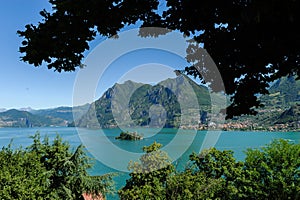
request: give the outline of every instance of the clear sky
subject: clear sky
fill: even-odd
[[[60,73],[49,70],[44,66],[38,68],[20,61],[21,54],[17,51],[22,40],[17,34],[17,30],[24,30],[25,25],[30,23],[35,24],[41,19],[39,13],[42,9],[51,10],[50,5],[47,0],[12,0],[1,2],[0,11],[0,24],[1,28],[0,35],[0,64],[1,68],[0,79],[1,90],[0,107],[8,109],[29,107],[36,109],[51,108],[61,106],[73,106],[73,94],[75,82],[79,71],[73,72],[64,72]],[[110,67],[104,71],[107,76],[102,76],[95,92],[95,99],[99,98],[105,90],[116,82],[121,82],[125,80],[127,75],[129,79],[136,77],[136,82],[146,78],[155,76],[150,76],[148,67],[152,62],[154,69],[162,64],[162,71],[156,71],[157,76],[168,71],[163,69],[176,68],[185,65],[185,61],[177,55],[164,50],[159,50],[151,48],[146,48],[143,50],[138,50],[130,51],[123,55],[120,55],[110,63]],[[89,54],[104,40],[98,39],[91,43],[91,50],[85,54],[87,59]],[[147,69],[142,71],[136,70],[138,68]],[[160,80],[154,78],[153,83]],[[151,83],[150,78],[146,82]],[[162,79],[168,76],[161,76]],[[123,68],[125,71],[119,70]],[[130,74],[129,72],[135,72]]]
[[[9,1],[1,1],[0,12],[0,25],[1,29],[0,34],[0,64],[1,68],[0,79],[1,94],[0,103],[0,108],[19,108],[23,107],[42,108],[54,107],[62,105],[70,105],[72,101],[72,90],[75,73],[63,73],[59,74],[47,69],[44,67],[36,68],[26,63],[21,62],[20,59],[21,54],[18,51],[19,46],[22,39],[16,34],[17,30],[24,30],[24,26],[29,23],[36,24],[41,18],[39,15],[39,11],[45,8],[49,10],[50,6],[47,0],[13,0]]]

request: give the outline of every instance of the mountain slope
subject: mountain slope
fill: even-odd
[[[282,107],[294,105],[296,102],[300,102],[300,81],[296,81],[294,76],[290,76],[288,77],[284,77],[278,80],[270,87],[269,92],[271,94],[262,96],[261,101],[267,106],[277,106],[275,105]]]
[[[300,104],[295,104],[285,111],[276,119],[275,123],[278,124],[282,124],[287,123],[294,124],[299,123],[300,119]]]
[[[60,126],[66,126],[70,124],[74,121],[73,118],[78,119],[84,114],[85,114],[90,106],[89,104],[86,104],[82,106],[68,107],[60,107],[48,109],[34,110],[30,109],[30,111],[23,110],[17,109],[13,109],[2,112],[0,112],[0,127],[25,127]]]
[[[256,116],[241,116],[234,119],[235,122],[248,122],[253,125],[254,124],[259,127],[266,129],[271,126],[276,127],[280,124],[285,127],[289,127],[294,130],[299,126],[300,126],[299,117],[300,93],[300,80],[296,81],[294,76],[290,76],[288,77],[284,77],[276,81],[269,89],[269,94],[260,97],[261,103],[266,105],[262,108],[257,109],[258,113]]]
[[[155,85],[144,84],[131,81],[127,81],[122,84],[116,84],[105,92],[99,99],[92,104],[88,112],[80,119],[76,123],[77,126],[91,128],[108,128],[118,126],[132,126],[171,127],[177,127],[180,125],[189,125],[199,123],[201,113],[210,110],[210,96],[207,88],[203,86],[198,85],[185,75],[181,75],[173,79],[167,79]]]
[[[39,116],[45,116],[54,118],[58,118],[71,122],[75,119],[72,118],[78,119],[84,114],[86,113],[90,105],[90,104],[87,103],[87,104],[81,106],[69,107],[64,106],[55,108],[45,109],[35,110],[31,111],[31,113]]]
[[[0,127],[39,127],[43,126],[60,125],[66,125],[66,121],[62,119],[50,117],[38,116],[26,111],[21,111],[14,109],[13,109],[0,113]]]

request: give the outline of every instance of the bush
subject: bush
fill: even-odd
[[[282,200],[289,199],[293,200],[300,199],[300,145],[292,143],[286,140],[278,139],[265,146],[260,149],[248,149],[246,152],[246,157],[244,162],[234,160],[233,152],[228,150],[220,151],[215,148],[205,150],[198,155],[194,152],[190,157],[190,162],[184,171],[180,172],[176,171],[174,165],[164,165],[168,167],[150,171],[148,170],[142,170],[151,163],[157,165],[165,162],[168,157],[166,153],[164,154],[157,147],[157,142],[144,149],[152,150],[145,153],[154,152],[150,156],[146,154],[141,157],[141,163],[130,163],[132,171],[130,179],[126,181],[126,186],[119,190],[120,199],[177,199],[191,200],[202,199],[222,199],[226,200],[230,199],[239,200],[239,199],[260,200],[270,199],[275,200]]]
[[[32,137],[33,141],[33,144],[25,149],[20,148],[15,150],[11,149],[11,144],[7,147],[3,147],[0,153],[0,199],[20,199],[24,200],[41,199],[64,199],[73,200],[81,199],[83,193],[86,193],[96,195],[100,193],[104,194],[108,192],[112,191],[112,174],[108,174],[103,176],[89,176],[87,171],[91,166],[91,159],[85,154],[83,145],[78,146],[73,152],[70,148],[70,145],[66,142],[62,141],[61,137],[57,136],[51,144],[46,136],[42,142],[39,133],[37,133]]]

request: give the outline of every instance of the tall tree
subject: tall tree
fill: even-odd
[[[300,144],[294,144],[283,139],[279,139],[273,141],[269,144],[259,149],[248,149],[246,152],[246,157],[243,169],[244,177],[243,182],[239,184],[240,193],[244,194],[244,198],[251,199],[272,199],[276,200],[285,199],[300,199]]]
[[[83,146],[79,146],[73,151],[70,147],[69,143],[63,141],[59,135],[51,143],[47,137],[42,142],[39,133],[33,135],[33,144],[25,149],[12,149],[11,145],[3,148],[0,152],[0,199],[67,199],[74,200],[81,199],[84,193],[90,194],[95,196],[100,194],[104,197],[106,193],[112,192],[113,183],[111,174],[100,176],[90,176],[87,171],[91,166],[91,160],[85,153]]]
[[[173,173],[175,169],[171,162],[169,157],[166,152],[159,149],[163,146],[159,143],[155,142],[149,146],[145,146],[142,150],[146,153],[140,157],[140,162],[130,162],[128,168],[133,172],[129,173],[130,177],[126,182],[126,185],[118,191],[119,196],[121,200],[132,199],[165,199],[166,194],[165,187],[168,176]]]
[[[24,38],[19,52],[26,54],[21,59],[35,66],[40,66],[45,61],[49,69],[53,68],[59,72],[64,71],[73,71],[78,67],[82,66],[83,52],[89,48],[89,41],[93,40],[97,34],[104,36],[111,36],[118,33],[122,28],[140,21],[142,27],[162,27],[179,31],[187,35],[192,35],[197,42],[202,43],[216,64],[222,76],[226,94],[230,95],[232,102],[227,111],[227,117],[230,118],[236,115],[247,114],[256,114],[256,110],[261,104],[257,96],[261,94],[266,94],[269,83],[283,76],[290,75],[300,75],[299,65],[300,51],[300,32],[297,27],[300,23],[300,2],[295,0],[224,0],[220,1],[200,0],[161,0],[167,4],[164,13],[158,14],[160,0],[78,0],[74,1],[64,0],[49,0],[53,9],[51,13],[45,10],[39,12],[44,19],[37,25],[26,25],[25,31],[18,31],[19,35]],[[220,91],[219,82],[214,75],[214,71],[209,68],[210,60],[197,55],[204,53],[199,49],[192,44],[187,50],[187,59],[191,64],[184,69],[187,74],[202,78],[204,82],[210,83],[210,87],[215,91]],[[204,31],[199,36],[198,31]]]
[[[218,199],[222,200],[233,199],[237,200],[272,199],[276,200],[287,199],[300,199],[300,145],[281,139],[277,139],[259,149],[249,149],[245,152],[246,156],[245,161],[237,161],[234,157],[232,151],[228,150],[221,151],[214,148],[207,149],[198,154],[192,153],[186,168],[183,170],[175,170],[175,166],[168,164],[168,157],[166,153],[158,149],[160,144],[155,143],[146,148],[151,154],[142,155],[139,162],[130,163],[131,174],[124,187],[119,190],[119,195],[121,199],[180,199],[189,200]],[[156,169],[160,166],[167,166],[165,167]]]

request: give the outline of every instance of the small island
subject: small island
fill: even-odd
[[[127,132],[121,132],[120,135],[116,137],[116,139],[125,140],[141,140],[143,139],[142,135],[141,135],[136,132],[131,132],[125,131]]]

